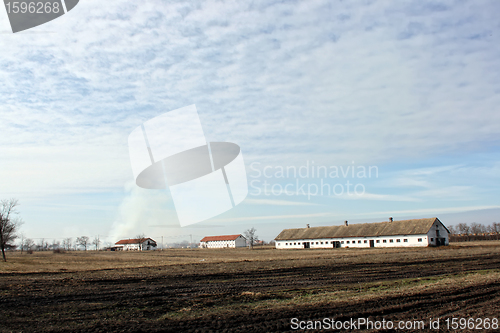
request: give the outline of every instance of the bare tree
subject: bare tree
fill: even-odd
[[[14,241],[17,237],[17,231],[21,224],[22,224],[22,220],[18,217],[14,217],[13,215],[18,214],[16,208],[19,204],[17,199],[12,199],[8,200],[2,200],[0,203],[0,245],[2,253],[3,259],[6,262],[5,249],[9,243]]]
[[[450,225],[446,228],[449,230],[450,234],[455,235],[457,233],[455,229],[455,227],[456,226]]]
[[[48,243],[43,237],[40,241],[39,245],[38,246],[38,251],[44,251],[48,250]]]
[[[457,228],[458,232],[462,235],[468,235],[470,232],[470,227],[465,223],[459,223],[457,226]]]
[[[470,232],[475,235],[477,235],[485,233],[485,226],[479,223],[473,222],[470,227]]]
[[[244,235],[246,239],[250,249],[253,249],[254,242],[256,241],[258,237],[256,234],[256,229],[253,227],[244,232]]]
[[[136,240],[138,245],[139,250],[141,250],[142,252],[142,248],[143,242],[147,239],[145,235],[144,234],[140,234],[136,236]]]
[[[85,251],[87,250],[87,247],[89,243],[89,237],[85,236],[80,236],[82,237],[77,237],[76,242],[76,244],[84,247]]]
[[[492,233],[497,234],[499,234],[500,232],[500,223],[494,222],[493,224],[492,222],[491,229]]]
[[[19,234],[20,242],[21,254],[23,254],[24,246],[25,245],[24,241],[25,239],[25,235],[22,233]]]
[[[69,251],[71,249],[72,245],[72,238],[65,238],[63,241],[63,248],[64,248]]]
[[[92,242],[93,245],[95,245],[95,249],[98,250],[101,242],[99,238],[99,236],[95,236],[94,240]]]
[[[35,247],[35,242],[31,239],[30,238],[26,238],[24,241],[24,245],[28,253],[32,252],[34,245]]]

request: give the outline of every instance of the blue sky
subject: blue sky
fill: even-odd
[[[12,35],[5,11],[0,11],[0,198],[18,197],[24,224],[22,231],[27,237],[51,239],[99,235],[108,242],[142,233],[171,242],[208,235],[240,233],[253,226],[266,241],[274,238],[283,228],[339,224],[346,219],[355,222],[438,216],[446,225],[464,222],[499,222],[500,140],[500,26],[498,1],[358,1],[259,1],[245,2],[203,1],[110,1],[84,0],[69,13],[52,22]],[[234,210],[190,227],[180,228],[169,192],[143,190],[134,185],[126,139],[133,129],[156,115],[195,103],[208,141],[231,141],[241,146],[249,181],[262,192],[250,188],[250,196]],[[378,177],[257,177],[259,171],[312,165],[328,167],[377,167]],[[288,184],[322,185],[362,184],[363,195],[334,194],[308,195],[263,191],[264,180],[277,189]]]

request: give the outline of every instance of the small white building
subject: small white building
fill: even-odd
[[[334,226],[292,229],[284,229],[275,239],[277,249],[329,248],[346,248],[350,247],[357,248],[382,247],[408,247],[449,245],[449,231],[437,217],[433,218],[393,221],[391,217],[389,222],[355,224],[349,225],[347,221],[341,226]]]
[[[231,248],[246,247],[246,238],[240,234],[237,235],[232,235],[212,236],[208,236],[203,238],[200,242],[200,248]]]
[[[156,250],[157,248],[157,244],[153,239],[149,238],[145,238],[141,239],[131,239],[121,240],[115,243],[114,249],[119,251],[121,250],[125,251],[132,250]]]

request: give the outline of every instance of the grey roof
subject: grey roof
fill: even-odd
[[[370,223],[354,224],[348,225],[305,228],[291,229],[284,229],[274,240],[291,240],[308,239],[331,238],[360,237],[378,236],[411,235],[426,234],[436,220],[442,224],[436,216],[432,218],[417,219],[388,222]]]

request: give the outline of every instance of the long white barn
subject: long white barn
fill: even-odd
[[[394,221],[385,222],[356,224],[348,225],[347,220],[343,226],[334,226],[292,229],[284,229],[275,239],[276,249],[330,248],[345,248],[349,247],[358,248],[381,247],[403,247],[434,246],[449,245],[449,231],[437,217],[432,218]]]
[[[237,235],[232,235],[212,236],[208,236],[203,238],[200,242],[200,248],[229,248],[246,247],[246,238],[239,234]]]

